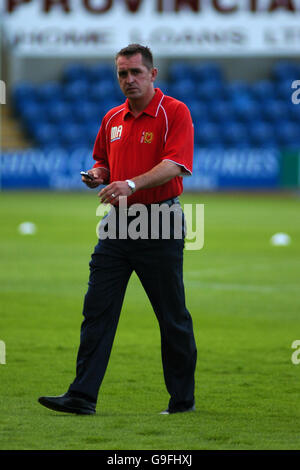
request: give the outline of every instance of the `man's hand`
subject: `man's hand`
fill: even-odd
[[[88,178],[84,176],[82,176],[82,180],[88,187],[92,189],[95,188],[100,185],[105,183],[108,182],[109,178],[109,172],[110,171],[105,168],[93,168],[87,171],[93,177],[93,181]]]
[[[100,202],[105,204],[110,203],[117,203],[120,196],[124,196],[129,197],[132,193],[132,192],[127,182],[125,181],[115,181],[104,188],[98,193],[99,199],[100,197]]]

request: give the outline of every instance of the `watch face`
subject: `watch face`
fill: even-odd
[[[127,182],[130,188],[133,190],[135,189],[135,183],[129,180]]]

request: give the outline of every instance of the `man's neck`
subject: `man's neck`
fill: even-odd
[[[151,101],[155,94],[156,93],[154,89],[153,90],[150,94],[149,92],[149,96],[139,99],[134,100],[130,99],[129,100],[130,109],[133,115],[136,117],[146,108]]]

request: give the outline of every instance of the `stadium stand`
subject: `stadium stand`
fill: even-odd
[[[185,102],[190,108],[195,128],[195,144],[200,147],[211,148],[267,148],[300,148],[300,108],[291,103],[291,83],[300,77],[300,65],[283,61],[277,62],[270,72],[270,78],[250,83],[239,81],[227,82],[221,68],[217,63],[187,63],[178,61],[171,64],[167,80],[156,83],[163,91]],[[114,71],[110,65],[85,66],[80,64],[74,64],[65,69],[60,81],[45,83],[39,86],[28,83],[19,83],[12,92],[12,100],[15,117],[19,120],[27,136],[37,148],[47,149],[54,145],[69,149],[81,146],[92,146],[102,118],[107,110],[123,101],[124,98],[117,84]]]

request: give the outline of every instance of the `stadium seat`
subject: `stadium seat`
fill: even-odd
[[[87,81],[89,77],[89,73],[88,66],[81,64],[71,64],[67,66],[66,66],[62,74],[62,81],[65,83],[70,83],[76,81]]]
[[[246,98],[241,98],[233,100],[232,104],[233,112],[238,120],[242,121],[247,123],[258,119],[261,115],[261,111],[259,106],[256,101]]]
[[[86,97],[87,97],[89,89],[88,83],[84,80],[77,80],[70,83],[67,83],[64,87],[64,92],[63,94],[65,99],[70,101],[71,102],[72,102],[77,99],[82,99]]]
[[[289,116],[288,107],[286,102],[281,100],[277,100],[275,99],[273,100],[265,101],[261,107],[262,117],[267,120],[271,122],[275,122],[275,121],[283,119],[287,119]]]
[[[244,125],[237,122],[233,123],[224,123],[223,127],[222,128],[222,134],[226,145],[231,145],[235,146],[239,143],[244,145],[245,142],[249,143],[248,142],[248,136],[246,128]]]
[[[287,80],[295,80],[299,79],[300,73],[300,68],[299,64],[288,61],[278,61],[272,68],[271,72],[271,76],[275,81],[280,82]]]
[[[47,82],[37,87],[36,90],[37,97],[41,102],[45,103],[49,102],[50,103],[59,100],[63,98],[63,87],[59,82],[53,81],[51,82]]]
[[[192,100],[188,105],[192,118],[194,122],[204,121],[207,120],[208,116],[208,108],[206,104],[200,101],[196,100]]]
[[[89,99],[94,101],[97,102],[108,99],[112,99],[117,95],[116,90],[116,84],[114,81],[108,80],[102,80],[90,86],[88,94]]]
[[[213,82],[219,82],[219,83],[223,81],[223,75],[221,67],[216,63],[198,63],[200,64],[195,64],[192,69],[192,74],[195,78],[198,84],[199,83],[215,81]]]
[[[177,82],[182,80],[189,79],[193,80],[194,75],[193,72],[193,65],[183,61],[176,61],[171,64],[169,68],[169,79],[171,83],[177,83]]]
[[[276,145],[276,137],[275,132],[273,126],[269,123],[261,121],[255,121],[249,124],[249,136],[254,146],[260,146],[267,142],[269,146],[271,142],[274,145]]]
[[[62,145],[67,147],[85,144],[87,139],[86,138],[84,132],[84,127],[77,124],[71,123],[67,123],[66,125],[61,128],[60,128],[59,132],[62,144]]]
[[[191,79],[189,78],[185,78],[187,79],[182,79],[171,85],[170,94],[177,99],[184,101],[187,99],[191,99],[195,94],[196,86],[195,82]]]
[[[236,116],[232,103],[225,100],[212,100],[211,103],[208,103],[209,115],[209,117],[213,120],[222,124],[222,123],[236,120]]]
[[[221,142],[220,131],[219,126],[216,124],[212,122],[203,122],[201,123],[195,123],[194,127],[195,139],[195,143],[203,147]]]
[[[59,137],[56,126],[52,124],[47,124],[40,123],[39,125],[34,128],[34,134],[33,136],[38,145],[43,147],[44,146],[53,145],[53,143],[58,144]]]
[[[239,99],[253,99],[253,95],[252,86],[247,83],[247,82],[240,80],[237,80],[224,84],[223,90],[224,98],[230,101],[231,101],[238,98]]]
[[[167,81],[163,80],[156,80],[154,84],[155,88],[160,88],[162,92],[166,95],[168,95],[169,91],[169,85]]]
[[[111,64],[101,63],[93,66],[90,66],[87,72],[87,74],[88,78],[92,85],[93,84],[97,83],[100,81],[104,81],[108,80],[112,81],[116,81],[116,73],[115,69]]]
[[[55,124],[62,124],[73,119],[73,116],[70,105],[62,101],[54,101],[48,105],[47,110],[47,114],[49,121]]]
[[[267,100],[276,99],[277,97],[277,88],[275,83],[270,80],[259,80],[251,85],[251,89],[253,96],[253,98],[259,101],[260,102]]]
[[[294,90],[292,87],[293,80],[289,79],[285,79],[276,85],[277,93],[278,98],[283,100],[287,102],[287,103],[291,101],[292,94]],[[299,76],[300,78],[300,73]]]
[[[210,81],[202,83],[197,84],[195,95],[198,100],[202,100],[211,103],[213,99],[214,100],[222,100],[224,97],[224,89],[223,84],[218,81],[213,80],[215,81]]]
[[[95,119],[100,115],[99,108],[96,103],[86,100],[78,100],[72,105],[71,103],[70,107],[72,112],[73,119],[78,123],[85,123],[91,121]]]
[[[276,125],[275,130],[276,130],[276,134],[278,137],[279,144],[285,146],[294,145],[296,141],[297,142],[300,142],[299,131],[299,126],[292,122],[288,121],[286,121]]]

